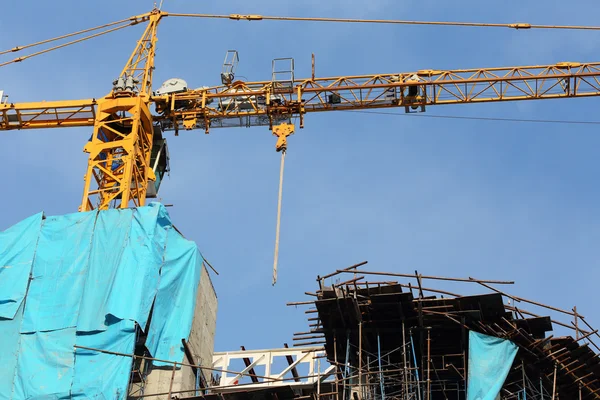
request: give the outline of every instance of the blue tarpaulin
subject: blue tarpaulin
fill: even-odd
[[[17,311],[13,319],[4,319],[0,318],[0,361],[0,400],[4,400],[11,399],[12,386],[18,359],[20,342],[21,336],[19,332],[23,313],[23,305]]]
[[[145,328],[148,316],[158,285],[159,273],[166,245],[166,231],[170,226],[170,221],[165,218],[166,212],[163,206],[151,206],[134,209],[100,211],[96,224],[90,258],[90,265],[87,282],[83,294],[81,310],[77,324],[78,329],[84,331],[105,330],[104,321],[96,318],[96,314],[111,315],[120,319],[132,319]]]
[[[185,239],[174,229],[164,206],[152,202],[149,206],[132,209],[96,211],[44,218],[41,213],[31,217],[0,233],[0,338],[0,399],[53,398],[98,398],[125,399],[127,394],[132,358],[75,348],[75,345],[133,355],[137,330],[147,330],[150,338],[148,346],[155,357],[182,362],[181,340],[189,337],[202,265],[202,258],[194,243]],[[146,327],[153,301],[155,305],[150,327]]]
[[[108,301],[116,279],[117,266],[123,262],[125,250],[130,236],[131,224],[133,216],[133,210],[115,210],[111,209],[98,213],[95,226],[90,257],[90,262],[81,302],[77,325],[81,331],[99,331],[105,329],[104,319],[98,318],[97,314],[108,315]]]
[[[186,285],[186,281],[199,282],[203,259],[195,244],[181,237],[175,230],[168,232],[167,242],[168,246],[165,255],[165,261],[161,269],[161,276],[157,295],[154,304],[153,317],[148,334],[146,345],[155,358],[173,361],[182,360],[184,352],[181,341],[185,334],[191,330],[193,315],[184,311],[189,305],[190,301],[195,302],[197,286]],[[169,364],[157,361],[153,363],[158,366],[164,366]],[[189,269],[190,264],[196,266]]]
[[[468,367],[467,400],[495,400],[499,393],[505,381],[517,353],[518,348],[514,343],[508,340],[490,336],[471,331],[469,333],[469,348]]]
[[[45,396],[52,398],[68,398],[73,377],[74,363],[75,327],[47,332],[40,332],[21,334],[19,352],[16,371],[13,384],[13,399],[36,399]]]
[[[25,296],[38,238],[42,222],[42,212],[24,220],[10,228],[4,232],[0,232],[0,317],[12,319]]]
[[[132,364],[132,358],[113,355],[85,349],[77,349],[75,356],[75,364],[74,379],[71,391],[73,398],[123,399],[127,396],[121,391],[127,387]],[[109,325],[106,330],[87,333],[77,333],[76,342],[78,346],[101,349],[126,354],[133,354],[135,342],[135,327],[133,321],[127,320],[122,320]]]
[[[49,217],[44,220],[35,254],[27,300],[21,332],[24,333],[55,330],[75,327],[86,274],[96,212],[71,214],[57,217]]]

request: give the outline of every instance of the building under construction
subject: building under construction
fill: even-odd
[[[579,399],[600,397],[600,367],[597,354],[598,348],[592,339],[599,335],[574,308],[569,311],[510,295],[494,286],[514,283],[470,278],[462,279],[358,270],[361,264],[318,278],[318,291],[305,293],[315,299],[311,301],[288,303],[292,306],[313,306],[306,310],[310,329],[305,332],[296,333],[294,339],[299,349],[304,345],[322,346],[323,354],[314,356],[324,358],[333,369],[315,372],[315,381],[309,390],[288,392],[286,398],[306,398],[336,400],[371,400],[396,399],[400,400],[523,399]],[[437,281],[462,282],[480,287],[482,294],[465,296],[425,286]],[[274,394],[269,381],[264,379],[265,388],[253,395],[282,400],[281,393]],[[543,312],[568,316],[568,321],[555,320]],[[554,336],[561,330],[567,330],[570,335]],[[376,281],[364,280],[368,275],[380,278]],[[338,278],[338,282],[326,285],[328,279]],[[521,307],[536,307],[536,314]],[[402,277],[406,283],[397,282]]]
[[[307,306],[309,330],[294,334],[295,347],[264,350],[243,350],[214,353],[210,384],[199,395],[189,398],[223,400],[302,400],[385,400],[540,399],[589,399],[598,398],[600,369],[595,342],[599,334],[576,309],[565,310],[509,294],[496,287],[514,282],[431,276],[358,270],[366,262],[317,278],[317,291],[305,293],[313,300],[287,303],[291,306]],[[462,283],[480,288],[482,294],[464,296],[439,288],[432,288],[431,282]],[[190,391],[184,390],[177,394],[184,399]],[[364,276],[377,276],[377,280],[366,280]],[[285,357],[285,362],[276,363],[276,359]],[[334,278],[338,282],[326,284]],[[567,316],[555,319],[554,315]]]

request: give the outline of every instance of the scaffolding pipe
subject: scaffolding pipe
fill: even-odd
[[[412,351],[412,353],[415,365],[415,369],[417,386],[417,390],[418,400],[421,400],[421,390],[420,386],[419,369],[416,357],[413,338],[412,334],[412,330],[410,333],[410,339]]]
[[[402,344],[403,357],[404,379],[403,384],[404,388],[404,392],[406,396],[406,400],[408,400],[408,381],[407,368],[406,347],[405,327],[405,323],[403,319],[402,324],[402,332],[403,346]]]
[[[575,306],[573,307],[574,321],[575,331],[576,335],[576,339],[579,340],[579,333],[578,320],[577,307]]]
[[[510,285],[514,284],[514,281],[483,280],[472,278],[464,279],[466,278],[454,278],[448,277],[430,276],[426,276],[420,275],[419,278],[421,279],[439,280],[459,282],[474,282],[476,283],[481,282],[491,284],[506,284]],[[349,273],[364,274],[397,277],[415,278],[414,274],[391,273],[385,272],[377,272],[358,270],[349,271],[347,270],[336,270],[336,273]],[[524,299],[518,299],[522,301]]]
[[[337,334],[335,334],[334,337],[334,359],[336,372],[335,375],[336,376],[335,383],[336,400],[339,400],[339,381],[338,377],[339,366],[337,356]]]
[[[384,376],[382,370],[381,353],[380,336],[378,332],[377,336],[378,352],[378,360],[380,385],[381,397],[382,400],[385,400],[384,381]]]
[[[358,376],[359,400],[363,400],[362,391],[362,321],[360,321],[359,324],[359,350],[358,354],[359,358],[358,363],[359,364],[358,371]]]
[[[375,389],[373,389],[373,394],[369,393],[371,384],[369,383],[371,375],[371,371],[370,366],[371,363],[369,354],[367,351],[366,370],[366,380],[365,387],[363,390],[363,397],[361,398],[370,399],[374,398]]]
[[[428,332],[427,341],[427,396],[427,400],[430,400],[431,396],[430,389],[430,381],[431,383],[430,376],[430,365],[431,361],[430,350],[430,344],[431,340],[430,335],[430,329],[428,329],[427,334]]]
[[[174,380],[177,364],[173,364],[172,375],[171,373],[171,378],[168,395],[167,398],[171,400],[171,396],[173,387]]]
[[[320,391],[321,373],[320,359],[318,359],[317,362],[317,399],[320,399],[320,395],[321,395]]]
[[[153,361],[157,361],[170,364],[189,367],[193,367],[204,370],[224,373],[239,374],[243,376],[255,376],[264,380],[268,380],[274,382],[281,382],[296,379],[294,378],[276,378],[265,376],[257,375],[222,369],[213,368],[189,363],[173,361],[151,357],[136,355],[134,356],[137,358]],[[81,349],[94,351],[106,354],[128,357],[133,359],[134,355],[125,353],[112,351],[101,349],[77,345],[73,345],[74,349]],[[314,377],[314,375],[310,375],[299,378],[307,378]],[[242,386],[242,384],[236,386]]]
[[[380,373],[377,371],[373,372],[365,372],[362,374],[366,376],[371,375],[377,375]],[[399,372],[403,370],[401,369],[392,369],[391,370],[387,370],[385,371],[386,373]],[[358,376],[356,375],[352,375],[347,378],[344,378],[348,381],[349,381],[353,378],[355,378]],[[339,381],[341,382],[345,379],[343,378]],[[315,377],[313,376],[315,375],[311,376],[309,377]],[[389,398],[389,394],[388,392],[388,396]],[[389,384],[389,379],[388,382]]]
[[[522,359],[521,364],[522,373],[523,385],[523,400],[527,400],[526,391],[526,378],[525,371],[524,362]]]
[[[343,394],[343,400],[346,400],[346,380],[350,371],[349,370],[349,364],[350,366],[349,359],[350,338],[350,334],[348,331],[347,333],[346,353],[345,358],[345,365],[343,377],[344,377]]]
[[[552,396],[552,400],[555,400],[556,388],[556,380],[557,368],[557,364],[555,364],[554,374],[553,379],[553,387]]]

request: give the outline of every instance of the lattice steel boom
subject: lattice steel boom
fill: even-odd
[[[300,117],[309,112],[401,107],[418,108],[435,105],[566,98],[600,96],[600,62],[594,63],[561,63],[553,65],[457,70],[425,70],[408,73],[334,77],[296,80],[292,89],[277,88],[271,81],[253,82],[236,81],[230,86],[218,86],[196,91],[189,91],[168,96],[152,97],[148,101],[156,103],[158,113],[153,116],[153,121],[158,122],[166,129],[175,129],[174,120],[180,128],[212,128],[234,126],[268,126],[290,116]],[[91,99],[82,100],[0,104],[0,130],[62,127],[93,126],[96,115],[97,100]],[[417,92],[410,93],[410,88]]]
[[[441,71],[437,70],[422,70],[418,72],[307,79],[297,80],[287,87],[278,86],[277,82],[235,82],[230,86],[221,86],[195,91],[190,91],[154,99],[159,115],[155,117],[164,129],[193,128],[209,129],[218,127],[267,125],[272,126],[297,116],[302,128],[304,114],[312,112],[402,107],[409,111],[419,109],[424,111],[426,106],[448,104],[457,104],[596,96],[600,95],[600,63],[561,63],[552,65]]]

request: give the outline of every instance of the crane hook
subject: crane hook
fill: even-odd
[[[276,145],[276,151],[279,152],[283,151],[284,153],[287,149],[287,137],[294,134],[295,128],[294,124],[288,123],[282,123],[273,127],[273,135],[278,137]]]

